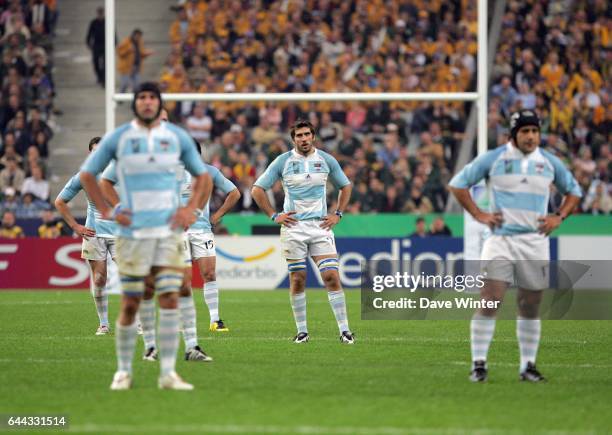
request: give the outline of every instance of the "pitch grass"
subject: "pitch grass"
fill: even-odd
[[[513,321],[499,322],[490,354],[490,382],[477,385],[468,382],[469,338],[467,321],[360,321],[359,316],[359,292],[347,292],[351,325],[358,339],[354,346],[341,345],[325,292],[308,291],[308,314],[311,343],[296,346],[288,340],[295,332],[286,291],[261,292],[231,291],[221,292],[221,312],[232,332],[213,334],[207,330],[208,318],[201,292],[196,292],[200,343],[216,360],[209,364],[179,361],[176,370],[197,388],[192,392],[157,391],[158,364],[141,361],[143,343],[139,338],[132,392],[112,392],[108,389],[115,369],[114,336],[94,337],[97,321],[93,303],[88,292],[0,292],[1,321],[0,336],[0,414],[67,414],[72,432],[86,433],[295,433],[322,434],[519,433],[605,433],[612,429],[612,321],[545,321],[538,365],[550,381],[542,385],[518,383],[518,354]],[[115,319],[119,297],[112,296],[110,308],[111,319]]]

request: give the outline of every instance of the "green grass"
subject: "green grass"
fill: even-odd
[[[295,333],[286,291],[262,292],[229,291],[221,293],[222,315],[232,332],[214,335],[207,330],[208,314],[199,291],[196,295],[200,343],[216,360],[209,364],[179,361],[176,370],[197,388],[192,392],[159,391],[156,387],[158,364],[141,362],[142,342],[139,338],[132,391],[111,393],[108,388],[115,369],[114,336],[95,337],[97,318],[89,293],[68,291],[62,292],[0,292],[1,325],[0,332],[0,414],[67,414],[71,431],[97,433],[264,433],[352,434],[489,433],[606,433],[612,429],[612,323],[604,321],[545,321],[538,365],[550,382],[540,385],[518,383],[518,354],[513,321],[499,321],[490,356],[490,382],[478,386],[468,382],[469,360],[468,321],[360,321],[359,317],[359,292],[347,292],[351,324],[358,341],[354,346],[341,345],[325,292],[308,292],[308,314],[311,343],[296,346],[288,340]],[[118,296],[111,297],[111,319],[117,315]]]

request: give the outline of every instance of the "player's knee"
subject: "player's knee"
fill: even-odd
[[[104,288],[106,285],[106,274],[101,272],[95,272],[93,276],[93,282],[95,287],[98,288]]]
[[[322,277],[325,287],[331,290],[336,290],[340,289],[341,285],[340,284],[340,280],[337,272],[327,272],[323,274],[322,273]]]
[[[129,296],[124,294],[122,299],[121,314],[122,319],[121,323],[125,325],[131,324],[135,318],[139,308],[139,296]]]
[[[179,297],[177,292],[168,292],[159,294],[158,299],[160,308],[167,309],[174,309],[178,308],[178,297]]]
[[[293,272],[290,274],[290,278],[291,290],[295,293],[300,293],[304,291],[306,280],[306,276],[305,271],[300,271],[298,272]]]
[[[183,283],[180,288],[179,291],[179,296],[183,297],[190,296],[191,296],[192,292],[192,290],[191,285],[187,283]]]
[[[207,282],[211,282],[216,281],[216,274],[214,270],[206,270],[202,272],[202,278],[205,283]]]
[[[167,293],[178,292],[183,282],[183,272],[171,269],[162,269],[156,274],[155,279],[155,290],[157,294],[162,294]]]

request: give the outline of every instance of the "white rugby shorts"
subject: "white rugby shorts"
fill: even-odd
[[[81,258],[86,260],[99,261],[107,261],[107,253],[110,253],[111,259],[116,260],[116,238],[88,237],[90,238],[83,238],[82,247]]]
[[[152,267],[157,266],[165,267],[184,268],[184,250],[183,233],[177,233],[166,237],[161,238],[141,239],[132,239],[120,237],[117,238],[117,263],[119,271],[122,275],[137,276],[145,276],[149,274]]]
[[[321,228],[322,221],[317,219],[298,221],[296,225],[289,227],[283,225],[281,228],[281,248],[283,257],[288,260],[293,260],[304,259],[310,256],[316,256],[333,254],[337,254],[333,231]]]
[[[185,233],[184,237],[185,255],[185,263],[190,263],[192,259],[195,260],[205,257],[212,257],[216,256],[215,243],[213,233]]]
[[[531,290],[541,290],[549,287],[549,275],[550,247],[549,238],[541,234],[534,233],[506,236],[492,235],[485,240],[481,256],[482,264],[482,271],[486,274],[486,278],[514,284],[521,288]]]

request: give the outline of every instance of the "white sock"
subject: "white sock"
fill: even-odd
[[[132,362],[135,349],[135,345],[137,334],[136,322],[130,325],[124,326],[119,324],[117,320],[115,333],[116,335],[116,348],[118,364],[118,370],[127,372],[131,374],[132,372]]]
[[[333,312],[337,322],[340,333],[345,331],[349,331],[346,306],[345,297],[343,290],[336,291],[328,291],[328,299]]]
[[[169,309],[159,308],[159,324],[158,328],[159,346],[159,351],[161,370],[161,377],[175,371],[175,367],[179,342],[179,309]]]
[[[305,333],[307,332],[306,309],[306,296],[305,292],[295,294],[290,294],[290,300],[295,322],[296,324],[298,334],[303,332]]]
[[[186,350],[194,347],[198,345],[197,339],[196,320],[196,312],[193,297],[191,296],[179,297],[179,305],[180,315],[183,332],[183,336]]]
[[[535,364],[541,333],[541,319],[528,319],[519,316],[517,319],[516,330],[520,353],[520,367],[519,372],[521,373],[526,369],[528,361]]]
[[[141,325],[143,332],[143,337],[145,352],[152,347],[156,349],[155,313],[156,308],[154,299],[147,300],[143,299],[141,302],[139,310],[139,314]]]
[[[216,281],[211,281],[205,283],[203,290],[204,298],[206,304],[209,310],[210,320],[211,324],[219,320],[219,294],[218,285]]]
[[[109,326],[108,315],[108,296],[104,292],[103,288],[98,292],[94,293],[94,296],[93,296],[96,307],[97,313],[99,318],[99,322],[100,326]],[[101,296],[95,296],[99,294]]]
[[[470,324],[471,346],[472,361],[487,360],[488,351],[494,334],[496,322],[495,317],[489,317],[483,316],[477,313],[473,317]]]

